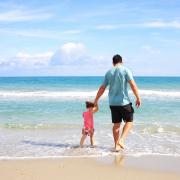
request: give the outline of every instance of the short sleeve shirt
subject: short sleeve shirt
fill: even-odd
[[[130,103],[130,99],[129,98],[127,86],[128,86],[128,81],[133,80],[133,76],[130,70],[127,68],[121,65],[122,66],[114,67],[108,71],[105,75],[103,84],[105,87],[109,86],[109,94],[108,92],[109,100],[109,105],[112,106],[121,106],[126,105]]]

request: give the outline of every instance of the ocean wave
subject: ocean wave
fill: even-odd
[[[82,154],[76,155],[61,155],[53,156],[55,155],[50,156],[46,155],[32,156],[0,156],[0,160],[29,160],[50,159],[62,159],[75,158],[79,159],[84,158],[93,158],[110,157],[115,157],[116,159],[116,156],[119,157],[127,156],[132,157],[143,157],[147,156],[158,157],[156,156],[163,157],[170,157],[179,158],[180,156],[180,154],[174,153],[165,154],[161,153],[148,153],[144,152],[128,153],[122,153],[122,151],[118,152],[114,152],[110,151],[109,153],[96,154],[92,154],[80,155]]]
[[[19,91],[0,91],[0,97],[3,98],[35,98],[68,98],[66,97],[75,98],[80,98],[93,97],[95,96],[97,92],[95,91],[31,91],[27,92]],[[106,92],[105,95],[107,95]]]
[[[0,91],[0,98],[54,98],[58,99],[69,98],[74,98],[83,99],[89,97],[95,97],[97,92],[98,91]],[[167,91],[155,90],[146,90],[140,89],[139,92],[142,97],[149,97],[147,98],[154,97],[163,97],[176,98],[180,98],[180,91],[171,91],[165,90]],[[102,97],[107,97],[108,94],[107,90]],[[130,94],[132,94],[132,91],[129,91]]]
[[[133,151],[128,151],[127,149],[123,151],[115,152],[112,147],[98,147],[98,146],[94,148],[88,147],[80,148],[79,145],[75,145],[77,146],[71,146],[62,150],[62,149],[58,147],[58,151],[56,151],[51,155],[47,152],[42,153],[42,149],[41,152],[35,151],[35,149],[33,149],[33,151],[37,152],[33,155],[28,154],[27,151],[21,152],[21,154],[18,153],[13,155],[1,155],[0,153],[0,160],[19,160],[38,159],[48,159],[75,158],[79,159],[80,158],[94,158],[111,157],[115,157],[115,159],[119,160],[120,156],[123,161],[123,157],[143,157],[148,156],[155,157],[159,156],[160,157],[170,157],[179,158],[180,156],[180,154],[175,152],[170,152],[166,153],[160,152],[146,152],[145,150]],[[62,152],[60,151],[61,149],[62,151]]]
[[[152,135],[150,134],[165,133],[175,133],[180,134],[180,126],[178,125],[161,124],[157,125],[159,124],[149,124],[139,125],[135,124],[137,125],[133,128],[137,130],[136,131],[141,133],[142,134],[147,134],[145,133]]]
[[[19,129],[30,130],[39,129],[43,130],[44,128],[44,130],[53,129],[67,129],[65,128],[70,129],[78,128],[80,129],[82,125],[78,124],[45,124],[39,123],[35,124],[31,123],[33,124],[27,123],[7,123],[3,124],[0,124],[0,128],[11,129]]]
[[[68,130],[75,129],[80,129],[82,128],[82,124],[81,123],[77,124],[67,123],[28,123],[23,122],[25,123],[10,123],[0,124],[0,128],[7,129],[32,130],[38,129],[41,130],[62,129],[70,129]],[[141,124],[136,124],[131,133],[139,136],[143,136],[145,134],[151,135],[162,134],[173,134],[180,135],[180,125],[176,124],[177,125],[161,124],[145,124],[139,125]],[[101,126],[104,128],[111,128],[111,124],[101,124],[102,125],[96,124],[96,127],[97,129],[101,127]],[[108,137],[112,137],[112,134],[110,133],[107,134]]]
[[[171,91],[165,90],[167,91],[161,90],[139,90],[139,93],[143,96],[152,96],[167,97],[180,97],[180,91]]]

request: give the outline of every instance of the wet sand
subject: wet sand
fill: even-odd
[[[180,158],[155,156],[139,157],[126,157],[119,155],[114,156],[97,158],[70,158],[38,159],[28,159],[6,160],[0,160],[0,176],[2,180],[50,180],[48,179],[57,180],[61,180],[59,179],[68,180],[72,179],[77,180],[101,180],[99,179],[108,180],[117,180],[121,179],[128,180],[145,180],[143,179],[150,180],[154,179],[163,180],[179,180],[180,178]]]

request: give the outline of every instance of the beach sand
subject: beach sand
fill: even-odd
[[[85,180],[83,179],[90,180],[121,180],[119,179],[128,180],[150,180],[154,179],[163,180],[180,180],[180,173],[179,168],[180,163],[179,158],[163,157],[136,157],[138,158],[130,157],[119,156],[104,157],[98,158],[86,158],[83,157],[79,158],[60,158],[34,159],[4,160],[0,160],[0,179],[5,180],[55,180]]]

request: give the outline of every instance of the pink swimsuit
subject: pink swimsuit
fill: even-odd
[[[88,110],[89,111],[83,112],[84,124],[84,128],[83,128],[85,132],[85,134],[89,134],[88,135],[94,131],[94,124],[93,115],[92,111]]]

